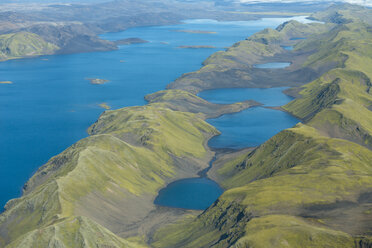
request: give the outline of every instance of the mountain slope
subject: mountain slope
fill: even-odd
[[[27,32],[19,32],[10,34],[0,35],[0,61],[4,61],[4,60],[35,56],[52,54],[60,48],[52,44],[45,41],[39,36],[35,34]]]
[[[230,159],[221,163],[215,168],[216,178],[227,191],[207,210],[197,218],[188,218],[160,230],[155,234],[153,246],[158,247],[344,247],[369,247],[372,243],[369,237],[372,233],[372,197],[372,160],[371,133],[372,113],[370,109],[372,102],[370,61],[372,57],[370,25],[354,21],[347,24],[342,23],[332,28],[329,32],[316,34],[306,40],[299,42],[295,47],[294,53],[306,52],[311,55],[302,63],[304,67],[322,68],[332,66],[325,74],[310,83],[291,91],[299,93],[297,99],[282,108],[303,119],[303,123],[278,134],[253,151],[237,156],[230,155]],[[267,32],[256,35],[261,42],[278,43],[278,39],[272,39],[274,32]]]
[[[33,231],[37,229],[43,230],[53,228],[66,218],[72,218],[82,215],[102,225],[117,234],[130,227],[134,228],[147,214],[155,209],[153,201],[158,191],[167,183],[181,177],[193,176],[198,171],[208,166],[211,154],[205,147],[206,139],[218,133],[215,129],[205,122],[196,114],[186,113],[150,106],[134,107],[105,112],[100,118],[89,130],[91,136],[78,142],[40,168],[24,187],[24,196],[9,202],[6,207],[6,211],[0,216],[0,232],[3,244],[7,244],[23,235],[34,237]],[[49,242],[47,238],[53,236],[45,236],[45,242]]]
[[[27,248],[25,247],[41,248],[46,247],[46,243],[50,247],[60,248],[81,247],[97,247],[101,248],[111,247],[134,248],[144,247],[140,244],[129,242],[118,237],[108,230],[85,217],[76,217],[74,218],[68,218],[53,225],[38,229],[26,234],[5,247],[8,248]]]
[[[302,77],[303,83],[310,82],[327,70],[327,67],[314,69],[309,67],[302,67],[303,60],[309,55],[309,50],[302,53],[292,53],[286,50],[282,47],[296,45],[300,42],[295,38],[306,38],[315,33],[324,33],[334,26],[331,24],[323,25],[316,23],[306,24],[302,24],[296,21],[289,21],[279,26],[276,30],[272,29],[266,29],[253,35],[245,40],[237,43],[225,51],[216,52],[203,62],[203,66],[199,71],[184,74],[168,86],[169,89],[182,89],[194,93],[200,92],[202,90],[218,88],[260,87],[271,87],[294,86],[298,85],[298,79]],[[284,70],[257,70],[254,65],[264,63],[272,61],[291,62],[291,66]]]
[[[372,162],[371,139],[372,132],[371,61],[372,57],[370,25],[353,20],[349,23],[304,25],[293,22],[286,23],[274,30],[265,30],[223,52],[212,55],[201,70],[185,75],[169,86],[169,90],[147,95],[148,105],[105,112],[88,130],[91,136],[78,142],[40,168],[24,187],[24,196],[10,201],[0,218],[0,245],[11,247],[45,246],[52,244],[58,247],[116,247],[131,247],[140,245],[127,240],[145,240],[155,247],[352,247],[363,248],[372,246]],[[179,178],[195,176],[198,171],[207,167],[213,153],[205,146],[208,139],[219,132],[203,120],[207,117],[240,110],[258,103],[250,102],[227,105],[215,105],[202,100],[193,93],[209,88],[251,86],[266,87],[278,85],[297,86],[290,90],[298,98],[282,108],[302,119],[302,123],[283,131],[252,151],[231,153],[228,159],[216,164],[211,173],[227,191],[203,213],[180,210],[174,217],[169,209],[161,211],[153,205],[153,200],[160,188]],[[280,59],[290,59],[292,66],[284,70],[261,70],[254,67],[255,63],[274,62]],[[283,45],[294,45],[294,50],[290,52],[283,49]],[[299,35],[306,40],[292,40]],[[149,223],[159,216],[160,222]],[[133,237],[126,240],[120,237]]]

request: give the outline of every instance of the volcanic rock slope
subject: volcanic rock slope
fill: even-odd
[[[0,217],[0,247],[11,247],[371,247],[370,237],[372,228],[372,139],[372,94],[370,90],[372,73],[372,33],[368,21],[359,13],[370,13],[369,9],[345,5],[351,10],[337,22],[325,18],[326,24],[303,24],[293,21],[283,24],[275,30],[267,29],[235,45],[224,52],[216,53],[204,62],[205,66],[199,71],[187,74],[169,85],[169,89],[146,97],[149,105],[104,112],[89,129],[90,136],[78,142],[40,168],[24,187],[23,197],[8,202],[6,210]],[[302,119],[302,123],[283,131],[252,151],[229,154],[229,159],[217,160],[211,174],[227,191],[203,213],[188,211],[175,212],[170,209],[160,209],[152,204],[158,191],[168,183],[179,178],[192,176],[207,166],[213,154],[206,145],[207,140],[219,131],[205,122],[205,118],[242,110],[258,103],[248,102],[226,105],[210,104],[194,94],[204,89],[223,87],[270,87],[274,86],[294,86],[287,92],[297,98],[281,108]],[[289,69],[255,69],[256,63],[284,60],[293,62]],[[342,15],[337,6],[326,11],[330,15]],[[281,47],[294,45],[294,51],[287,51]]]

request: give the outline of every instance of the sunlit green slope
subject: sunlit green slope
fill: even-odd
[[[311,18],[318,20],[340,24],[343,23],[347,23],[355,21],[362,21],[372,25],[372,17],[370,13],[370,8],[365,7],[360,5],[344,4],[337,4],[339,5],[334,5],[323,11],[311,15]]]
[[[28,57],[51,54],[60,48],[52,44],[45,41],[39,36],[35,34],[27,32],[17,32],[19,33],[4,34],[0,36],[0,61],[4,61],[4,60],[21,58]]]
[[[54,224],[35,230],[24,235],[6,247],[9,248],[43,248],[47,247],[60,248],[83,247],[94,247],[105,248],[109,247],[132,248],[140,248],[145,246],[124,240],[113,234],[113,233],[89,219],[84,217],[70,217],[62,220]]]
[[[56,239],[63,243],[74,242],[75,237],[66,235],[70,230],[78,229],[77,237],[91,239],[97,230],[102,233],[102,240],[108,243],[125,244],[125,242],[101,226],[118,233],[122,228],[142,219],[153,209],[153,200],[159,190],[168,182],[177,178],[195,174],[199,170],[206,167],[211,155],[205,148],[206,139],[218,133],[214,128],[205,122],[196,114],[173,111],[169,109],[147,105],[143,107],[134,107],[105,112],[94,125],[89,128],[90,137],[83,139],[52,159],[37,171],[25,186],[24,196],[9,202],[4,213],[0,217],[0,231],[3,244],[16,240],[15,247],[19,244],[26,244],[27,240],[44,245]],[[94,241],[85,246],[76,240],[76,247],[94,247]],[[80,224],[72,225],[77,217]],[[46,231],[42,236],[38,233]],[[76,216],[86,216],[81,218]]]
[[[158,247],[369,247],[372,243],[368,238],[372,233],[372,145],[372,112],[371,71],[370,62],[372,58],[372,34],[368,25],[359,21],[336,25],[332,30],[311,37],[295,45],[295,52],[313,54],[303,63],[303,67],[329,67],[328,72],[312,82],[298,89],[299,97],[284,107],[284,109],[303,119],[304,124],[299,124],[278,134],[252,152],[240,155],[222,164],[216,171],[222,186],[228,189],[209,209],[196,218],[189,218],[159,230],[155,235],[153,246]],[[278,42],[275,31],[268,31],[254,35],[264,42]]]
[[[76,143],[41,167],[25,186],[23,197],[8,202],[5,212],[0,215],[0,247],[142,247],[132,240],[118,237],[144,219],[149,219],[154,209],[153,200],[160,188],[170,181],[189,176],[206,167],[213,154],[205,146],[208,139],[219,132],[203,120],[207,117],[240,110],[258,103],[250,102],[227,105],[216,105],[207,102],[192,94],[208,87],[222,87],[255,86],[264,80],[270,79],[266,86],[276,86],[276,73],[280,74],[281,83],[292,81],[287,85],[301,85],[293,90],[298,98],[282,108],[304,120],[294,127],[281,132],[251,152],[240,153],[214,168],[218,181],[227,191],[207,210],[198,216],[190,214],[178,222],[157,227],[146,239],[154,247],[351,247],[363,248],[371,246],[372,224],[372,154],[371,150],[372,120],[371,64],[372,54],[370,25],[364,23],[365,17],[346,22],[306,25],[295,22],[285,23],[275,30],[267,29],[235,45],[226,51],[212,55],[201,70],[183,76],[168,88],[178,88],[155,93],[146,97],[150,105],[105,112],[89,129],[90,136]],[[290,69],[266,72],[253,69],[255,63],[267,62],[271,59],[295,59]],[[294,45],[293,52],[284,51],[283,45]],[[290,40],[297,37],[307,40]],[[353,13],[353,6],[348,13]]]

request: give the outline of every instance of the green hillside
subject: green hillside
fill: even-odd
[[[316,80],[297,89],[299,97],[283,108],[302,119],[304,123],[282,132],[272,138],[252,152],[236,156],[216,168],[217,178],[223,187],[228,189],[213,206],[196,218],[189,218],[159,230],[155,235],[153,246],[158,247],[370,247],[369,237],[372,233],[372,201],[370,197],[372,193],[372,154],[371,150],[372,116],[370,108],[372,102],[370,62],[372,55],[370,25],[358,22],[341,23],[323,34],[318,33],[295,45],[295,52],[312,54],[303,63],[304,67],[327,67],[331,69]],[[277,43],[281,41],[275,31],[266,31],[252,36],[264,43]]]
[[[311,18],[318,20],[340,24],[344,23],[348,23],[356,21],[362,21],[372,25],[372,17],[370,14],[370,9],[359,5],[345,4],[337,4],[339,5],[334,5],[330,7],[324,11],[318,12],[311,15]]]
[[[74,218],[67,218],[53,225],[38,229],[28,233],[16,240],[6,247],[9,248],[25,248],[29,247],[38,248],[50,247],[59,248],[82,247],[100,247],[104,248],[111,247],[134,248],[138,248],[145,247],[139,244],[127,241],[118,237],[108,230],[85,217],[76,217]]]
[[[8,202],[5,212],[0,215],[0,246],[9,248],[18,247],[157,247],[212,247],[259,248],[274,247],[367,248],[372,246],[372,82],[372,35],[368,17],[372,10],[349,5],[336,6],[313,16],[331,23],[323,24],[303,24],[293,21],[282,24],[276,29],[266,29],[224,51],[213,54],[199,71],[188,73],[169,85],[169,89],[146,96],[148,105],[104,112],[88,130],[90,136],[78,142],[50,160],[25,184],[23,197]],[[297,98],[281,108],[300,118],[302,122],[276,135],[255,149],[227,153],[226,157],[218,157],[210,173],[226,191],[221,197],[204,212],[156,208],[153,201],[159,190],[167,184],[180,178],[191,177],[206,167],[214,154],[206,145],[209,138],[219,133],[205,119],[259,105],[253,101],[224,105],[209,103],[194,94],[207,88],[240,87],[294,86],[288,92]],[[254,64],[289,60],[293,64],[285,70],[262,70],[255,68]],[[331,13],[338,13],[349,20],[340,22],[327,17]],[[286,51],[283,46],[294,45],[294,51]],[[300,41],[292,38],[307,38]]]
[[[153,106],[164,107],[169,108],[173,110],[203,114],[205,118],[215,118],[221,115],[225,114],[238,112],[253,106],[258,106],[262,104],[255,101],[250,100],[242,102],[231,104],[217,104],[211,103],[187,91],[183,90],[164,90],[146,96],[145,99]]]
[[[35,34],[27,32],[17,32],[19,33],[4,34],[0,36],[0,61],[28,57],[36,56],[53,54],[57,50],[60,48],[52,44],[45,41],[39,36]]]
[[[302,53],[292,53],[284,49],[284,46],[298,46],[301,40],[296,40],[296,38],[309,38],[315,34],[324,33],[334,27],[334,24],[329,24],[323,25],[318,23],[304,24],[294,21],[290,21],[282,24],[276,29],[266,29],[251,36],[246,39],[235,44],[225,51],[220,51],[213,54],[203,62],[203,66],[199,71],[184,74],[169,85],[168,89],[180,89],[195,93],[208,89],[221,88],[244,87],[272,87],[293,86],[298,85],[298,78],[302,78],[305,83],[314,79],[324,73],[325,68],[318,68],[302,67],[303,59],[307,57],[309,51]],[[286,70],[274,73],[260,70],[255,70],[254,65],[264,63],[272,61],[290,61],[292,65]]]
[[[142,107],[134,107],[105,112],[94,125],[89,128],[91,136],[78,142],[40,168],[24,187],[24,196],[8,203],[5,211],[0,217],[0,230],[3,244],[21,237],[18,243],[27,242],[21,239],[32,239],[35,243],[53,236],[48,235],[51,230],[62,228],[79,228],[63,222],[66,218],[75,218],[82,215],[86,217],[89,224],[93,220],[98,223],[94,227],[104,232],[105,239],[110,240],[115,237],[112,242],[124,242],[112,234],[104,230],[99,224],[117,233],[121,230],[123,223],[134,224],[154,209],[153,200],[157,193],[166,183],[181,177],[187,177],[208,166],[211,154],[205,147],[206,139],[218,133],[214,128],[202,120],[198,115],[189,113],[173,111],[165,108],[149,106]],[[82,226],[82,236],[91,235],[88,227]],[[40,237],[33,232],[37,229],[44,230],[48,233]],[[56,238],[63,241],[58,235],[63,235],[67,231],[56,232]],[[127,208],[124,212],[122,207],[129,206],[134,203],[138,205]],[[67,236],[66,243],[74,237]]]

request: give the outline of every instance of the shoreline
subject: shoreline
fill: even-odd
[[[118,33],[123,32],[131,28],[146,27],[161,26],[165,26],[163,25],[143,25],[145,26],[140,25],[142,26],[138,26],[127,28],[123,30],[115,32],[105,32],[98,35],[98,36],[109,33]],[[233,152],[249,148],[250,147],[240,149],[220,148],[213,148],[208,146],[209,151],[222,150],[229,150],[229,151]],[[61,54],[55,53],[57,54],[47,55],[40,55],[33,57],[28,57],[16,58],[19,59],[25,59],[41,57],[46,56],[65,55],[67,54]],[[173,24],[170,25],[178,25],[183,23],[187,23],[187,21],[194,20],[200,20],[198,19],[186,19],[178,21]],[[209,166],[201,171],[198,172],[194,175],[197,177],[204,170],[208,168],[208,172],[211,169],[210,164]],[[222,113],[214,118],[218,118],[224,115],[237,113],[238,112],[234,112],[230,113]],[[210,88],[204,90],[223,89],[227,89],[224,87],[217,87],[215,88]],[[266,88],[273,88],[278,87],[274,85],[270,85],[265,87]],[[165,86],[165,90],[168,90],[168,88],[173,82],[170,83]],[[22,193],[19,197],[13,198],[9,200],[16,199],[22,196],[23,195]],[[268,60],[264,60],[265,63],[270,63],[270,61]],[[92,53],[90,52],[78,52],[78,54],[81,53]],[[220,22],[220,20],[212,19],[211,20],[215,21]],[[253,86],[254,87],[243,87],[246,88],[258,88]],[[90,77],[85,79],[91,81]],[[177,179],[172,182],[183,179],[182,178],[181,179]],[[144,106],[148,105],[150,103],[146,103]],[[263,19],[261,18],[257,18],[256,20]],[[109,80],[108,79],[105,83],[109,82]],[[239,112],[244,110],[245,109],[241,109]],[[181,75],[180,77],[176,79],[176,80],[182,77]],[[278,17],[271,17],[274,18],[280,18]],[[233,87],[236,88],[242,88],[240,87]],[[197,93],[204,91],[202,90]],[[255,106],[249,106],[252,107],[257,107]],[[108,51],[106,52],[110,51],[112,50],[106,50]],[[97,51],[92,51],[93,53]],[[224,104],[220,104],[221,106]],[[257,104],[261,105],[260,103]],[[166,26],[170,24],[165,25]]]
[[[214,149],[208,146],[208,141],[214,136],[210,137],[206,140],[206,150],[208,154],[212,152],[216,153],[212,157],[207,163],[208,163],[208,167],[198,171],[195,171],[195,178],[200,177],[198,178],[202,178],[204,177],[215,182],[221,189],[226,190],[222,187],[221,187],[220,183],[211,177],[209,177],[208,172],[213,169],[214,162],[216,161],[218,157],[217,157],[220,153],[216,151],[224,152],[222,151],[228,151],[233,152],[234,149],[225,148],[221,149],[220,148]],[[168,181],[168,184],[165,184],[164,189],[168,185],[177,181],[182,180],[188,179],[190,177],[182,177],[182,174],[178,176],[181,176],[181,178],[177,178],[177,175],[176,173],[176,177]],[[157,206],[159,206],[154,204],[154,201],[152,201],[152,206],[148,206],[152,208]],[[154,200],[159,193],[161,189],[160,188],[155,196],[154,194]],[[230,114],[227,112],[218,116],[217,118],[225,114]],[[146,106],[150,104],[148,103],[141,106],[147,107]],[[168,87],[171,83],[166,86],[166,90]],[[209,103],[211,103],[204,99],[202,100],[204,100]],[[187,111],[183,111],[185,112],[192,113],[188,111]],[[241,109],[240,111],[244,110],[245,109]],[[241,150],[248,149],[246,148],[245,148]],[[171,207],[163,206],[169,208]],[[21,197],[24,195],[23,193]],[[253,88],[255,87],[250,87]],[[181,217],[183,216],[178,216]]]

